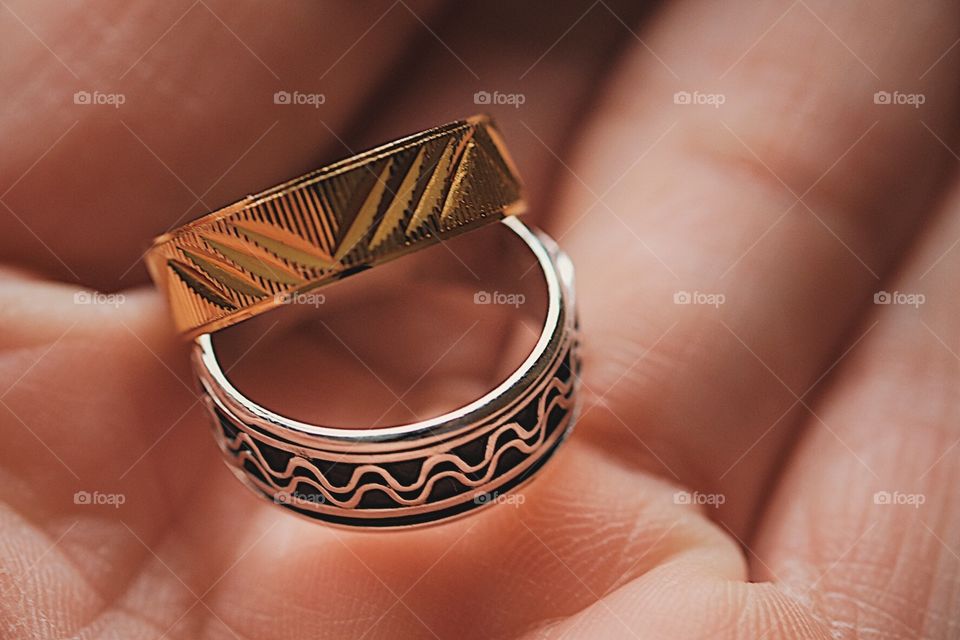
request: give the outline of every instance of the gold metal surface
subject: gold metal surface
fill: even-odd
[[[491,120],[484,116],[477,116],[404,138],[333,164],[213,212],[156,239],[145,260],[156,285],[167,295],[177,329],[189,337],[220,329],[287,302],[291,297],[510,215],[524,210],[519,177]]]

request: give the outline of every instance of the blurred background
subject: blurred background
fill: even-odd
[[[0,129],[5,148],[0,160],[0,257],[56,278],[110,291],[143,283],[147,276],[140,259],[153,236],[250,193],[376,144],[481,111],[496,116],[529,187],[534,219],[550,207],[553,182],[578,121],[594,100],[608,60],[627,42],[636,43],[635,25],[649,7],[644,2],[597,2],[533,3],[409,0],[362,3],[297,1],[274,3],[228,0],[193,0],[135,4],[119,1],[50,3],[9,0],[0,4],[0,29],[4,34],[0,78],[6,87]]]

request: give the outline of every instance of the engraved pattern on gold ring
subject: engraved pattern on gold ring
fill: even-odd
[[[523,211],[521,182],[497,130],[488,117],[478,116],[410,136],[343,160],[213,212],[156,239],[145,260],[157,287],[167,295],[177,329],[189,337],[219,329],[289,301],[294,296],[475,228]]]

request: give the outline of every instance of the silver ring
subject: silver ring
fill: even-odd
[[[547,314],[539,339],[521,366],[493,390],[463,407],[440,416],[415,423],[372,429],[344,429],[304,423],[276,414],[241,394],[228,380],[217,359],[209,333],[199,335],[194,341],[193,362],[206,406],[214,417],[214,435],[229,467],[249,488],[287,509],[334,525],[383,529],[401,528],[445,521],[493,503],[534,476],[572,429],[577,414],[579,381],[578,330],[575,307],[573,264],[549,237],[526,227],[518,218],[509,217],[499,221],[519,236],[534,254],[547,284]]]

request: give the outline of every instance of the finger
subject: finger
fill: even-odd
[[[956,636],[956,595],[952,588],[960,576],[960,509],[954,493],[960,471],[958,449],[960,410],[958,406],[960,310],[954,288],[960,269],[960,256],[952,245],[960,235],[960,190],[955,190],[944,212],[923,236],[901,273],[882,287],[891,293],[889,304],[878,305],[864,324],[875,327],[835,376],[826,395],[808,421],[809,426],[764,517],[757,552],[763,563],[756,570],[809,602],[817,614],[852,635],[882,628],[902,637],[947,638]]]
[[[892,1],[883,5],[767,2],[702,5],[682,2],[669,6],[623,63],[612,89],[574,157],[558,230],[578,266],[587,355],[585,379],[597,408],[585,410],[581,432],[604,442],[612,452],[708,492],[731,496],[720,513],[741,534],[801,411],[805,395],[844,350],[841,345],[878,282],[916,228],[952,159],[920,121],[949,140],[956,103],[949,80],[956,67],[955,55],[930,66],[958,36],[949,3],[926,4],[921,12]],[[924,106],[874,104],[874,91],[885,88],[925,95]]]
[[[0,247],[5,261],[38,268],[58,277],[107,289],[145,280],[139,261],[152,236],[207,211],[316,167],[320,160],[342,157],[342,151],[324,125],[339,128],[352,116],[421,23],[406,11],[389,11],[373,26],[368,15],[348,7],[296,1],[267,12],[252,4],[207,1],[170,3],[147,10],[135,10],[115,2],[71,5],[11,2],[0,8],[0,24],[8,44],[0,76],[15,108],[6,111],[0,126],[8,150],[0,161]],[[302,104],[274,103],[277,91],[317,98]],[[428,19],[434,1],[408,3],[411,10]],[[377,7],[384,12],[392,5],[383,1]]]
[[[64,637],[83,633],[204,636],[197,628],[236,629],[258,638],[311,638],[322,623],[342,637],[389,637],[455,633],[468,618],[476,638],[516,635],[550,616],[572,614],[590,605],[606,588],[628,582],[667,559],[678,572],[701,572],[715,580],[743,579],[745,566],[737,550],[715,527],[673,498],[673,487],[649,478],[638,484],[634,471],[612,464],[604,454],[582,443],[561,454],[539,480],[504,504],[448,526],[385,537],[333,531],[292,517],[245,491],[223,465],[187,385],[181,346],[166,329],[157,295],[126,293],[112,298],[9,276],[0,291],[6,309],[31,296],[37,306],[23,305],[15,317],[4,317],[0,375],[5,390],[0,408],[2,525],[0,621],[20,635]],[[550,597],[529,588],[530,581],[552,585]],[[582,544],[602,521],[607,535]],[[349,363],[330,357],[324,364],[335,371]],[[115,503],[83,499],[95,495]],[[360,615],[351,603],[364,602]]]
[[[34,280],[6,272],[0,284],[0,298],[11,313],[0,318],[0,426],[5,443],[0,461],[6,471],[32,487],[59,482],[64,493],[80,479],[95,486],[114,483],[167,426],[179,423],[197,399],[182,351],[182,344],[168,328],[162,303],[153,292],[132,291],[121,294],[105,294]],[[4,497],[31,513],[30,504],[47,504],[31,492],[12,491]],[[63,498],[59,491],[49,497],[58,500]]]
[[[5,413],[0,421],[4,443],[3,530],[7,545],[0,552],[0,566],[7,567],[2,592],[21,595],[3,599],[2,619],[14,621],[25,634],[74,635],[81,629],[194,635],[198,627],[245,629],[255,637],[279,637],[277,619],[302,619],[302,626],[282,628],[283,638],[313,637],[321,619],[348,637],[396,637],[397,632],[453,634],[470,612],[477,638],[516,634],[551,616],[571,615],[592,604],[599,595],[667,561],[677,574],[700,573],[718,582],[744,578],[744,565],[738,551],[715,527],[673,498],[673,487],[618,466],[585,443],[560,456],[539,481],[488,513],[446,527],[375,540],[361,534],[341,534],[295,519],[246,493],[223,465],[185,386],[179,346],[165,329],[156,295],[128,294],[130,298],[78,298],[73,288],[7,279],[4,293],[12,303],[32,294],[37,310],[24,309],[4,327]],[[476,590],[469,612],[463,609],[463,589],[450,589],[469,575]],[[548,599],[528,588],[530,579],[559,587]],[[81,499],[88,494],[124,499],[121,505],[89,504]],[[608,535],[584,545],[584,532],[593,530],[602,521]],[[347,368],[348,353],[324,361],[334,372]],[[23,602],[33,602],[43,616],[24,619]],[[361,598],[369,615],[357,616],[348,602]],[[211,608],[193,606],[200,593]],[[489,557],[493,547],[512,551]],[[392,308],[386,317],[404,319]],[[632,486],[626,500],[621,487]],[[299,590],[305,581],[318,586]]]
[[[244,492],[237,496],[236,508],[213,517],[198,510],[157,549],[162,560],[190,584],[208,585],[224,573],[206,599],[212,611],[197,608],[174,626],[172,634],[205,625],[220,629],[222,625],[253,637],[301,639],[316,637],[317,624],[323,624],[332,637],[394,638],[399,637],[516,637],[548,618],[571,615],[592,604],[608,590],[666,563],[672,568],[663,575],[699,574],[717,584],[743,578],[744,567],[738,551],[722,533],[691,511],[672,502],[672,487],[658,482],[636,484],[633,471],[612,466],[603,454],[582,444],[573,444],[538,480],[506,502],[449,525],[382,536],[342,532],[286,516]],[[212,569],[198,567],[183,540],[212,540],[235,537],[243,541],[229,556],[245,552],[241,562]],[[222,472],[229,484],[208,484],[209,490],[235,490],[235,481]],[[564,527],[555,526],[558,508],[567,514]],[[133,598],[123,604],[134,609],[141,604]],[[624,497],[622,483],[629,483],[632,491]],[[600,525],[606,536],[592,535]],[[621,627],[612,637],[628,635]],[[289,620],[278,629],[277,620]]]
[[[182,357],[182,345],[170,332],[163,305],[155,293],[100,294],[5,272],[0,280],[0,299],[5,312],[0,319],[0,467],[4,480],[0,495],[0,527],[4,543],[0,552],[0,603],[0,628],[18,637],[72,637],[89,623],[114,623],[129,616],[109,611],[109,604],[134,581],[140,565],[152,556],[126,527],[152,532],[161,529],[184,504],[191,504],[210,467],[206,462],[215,451],[202,425],[203,416]]]

